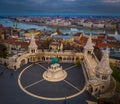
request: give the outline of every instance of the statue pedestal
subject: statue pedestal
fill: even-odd
[[[48,70],[43,73],[43,78],[48,81],[55,82],[61,81],[65,79],[67,76],[67,72],[61,68],[63,67],[59,65],[61,64],[56,63],[54,65],[53,63],[50,67],[50,69],[48,66]]]

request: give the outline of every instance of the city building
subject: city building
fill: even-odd
[[[59,23],[59,26],[70,26],[71,24],[71,22],[69,21],[67,21],[63,19],[54,19],[50,21],[48,21],[45,23],[49,25],[53,25],[57,26]]]
[[[49,46],[49,49],[52,51],[63,51],[63,43],[58,41],[56,41],[52,42]]]

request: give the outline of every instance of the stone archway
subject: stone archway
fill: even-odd
[[[16,70],[16,66],[14,66],[14,70]]]
[[[43,61],[45,61],[45,57],[43,55],[42,60]]]
[[[93,92],[93,88],[90,84],[88,87],[88,90],[91,94]]]
[[[62,62],[62,57],[59,57],[59,62]]]
[[[30,59],[28,57],[28,62],[30,62]]]
[[[26,64],[26,60],[24,59],[23,58],[20,62],[20,66],[22,66]]]

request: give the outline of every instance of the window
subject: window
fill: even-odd
[[[96,74],[96,77],[100,78],[100,75],[98,74]]]
[[[96,87],[95,92],[97,92],[98,88],[97,89]]]
[[[48,57],[46,57],[46,60],[48,60]]]
[[[104,89],[104,86],[102,86],[102,89]]]
[[[107,76],[102,76],[102,79],[105,80],[107,79]]]

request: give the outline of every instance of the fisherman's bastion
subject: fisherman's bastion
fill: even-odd
[[[4,63],[7,63],[9,69],[16,71],[24,65],[30,63],[28,66],[21,71],[18,77],[18,84],[21,90],[31,96],[37,98],[45,100],[61,100],[73,98],[81,94],[85,91],[87,91],[93,96],[96,98],[108,98],[114,95],[115,88],[116,84],[114,79],[111,75],[112,73],[112,69],[110,68],[109,59],[109,52],[107,48],[106,46],[106,48],[103,52],[101,60],[99,61],[93,51],[94,49],[93,43],[92,42],[91,35],[89,35],[87,42],[84,47],[84,51],[82,52],[71,52],[73,51],[66,52],[62,51],[62,47],[59,47],[60,51],[54,51],[48,52],[50,51],[45,51],[39,50],[37,44],[36,44],[34,36],[31,36],[31,38],[30,43],[28,47],[28,51],[23,52],[15,54],[16,55],[11,56],[7,59],[2,59],[3,64]],[[77,90],[77,93],[76,93],[55,97],[48,96],[48,97],[41,95],[37,95],[26,89],[42,81],[45,80],[49,82],[50,83],[58,83],[63,80],[64,81],[68,84],[73,87]],[[68,64],[71,63],[75,64],[75,65],[71,67],[71,68],[76,67],[76,65],[80,64],[81,66],[85,82],[82,89],[81,90],[65,80],[69,75],[66,70],[67,70],[71,69],[69,68],[68,67],[65,71],[63,67],[62,68],[62,63]],[[39,81],[32,84],[27,85],[29,86],[24,87],[24,75],[23,75],[28,69],[30,66],[37,64],[44,69],[44,73],[41,74],[42,80]],[[42,66],[43,63],[49,64],[49,67],[45,68],[47,67]],[[34,77],[31,73],[31,78]],[[32,70],[36,69],[35,68],[34,66]],[[21,81],[22,79],[23,81],[23,82]]]

